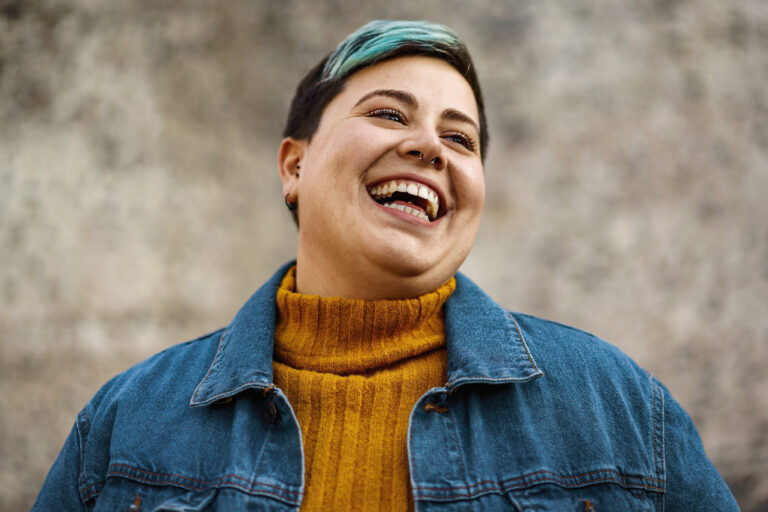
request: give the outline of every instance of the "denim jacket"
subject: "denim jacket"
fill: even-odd
[[[408,452],[412,496],[416,511],[728,511],[739,509],[727,486],[708,459],[691,419],[659,382],[613,346],[579,330],[502,309],[467,278],[458,273],[456,290],[445,304],[448,383],[428,391],[414,406],[409,419]],[[82,410],[32,509],[38,511],[295,511],[302,502],[304,469],[301,432],[295,415],[283,392],[272,384],[272,356],[276,290],[289,266],[285,266],[252,296],[227,328],[167,349],[110,380]]]

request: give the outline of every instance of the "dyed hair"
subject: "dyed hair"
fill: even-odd
[[[293,98],[283,136],[310,140],[318,128],[325,106],[343,90],[345,80],[358,71],[388,59],[410,55],[419,55],[437,58],[448,62],[467,80],[474,94],[479,113],[480,133],[480,154],[484,161],[488,144],[487,125],[482,94],[473,63],[465,45],[451,29],[446,26],[423,21],[405,21],[375,20],[366,24],[351,34],[330,54],[323,59],[302,79]]]

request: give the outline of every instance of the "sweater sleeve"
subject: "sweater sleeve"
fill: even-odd
[[[79,486],[79,478],[81,473],[82,447],[81,434],[78,423],[75,423],[61,451],[49,472],[33,507],[31,512],[58,511],[67,512],[72,511],[83,512],[85,508],[80,499]]]
[[[739,507],[726,484],[707,456],[698,433],[689,415],[674,399],[666,388],[661,384],[664,394],[664,443],[667,483],[664,510],[669,511],[695,510],[701,512],[718,512],[739,511]]]

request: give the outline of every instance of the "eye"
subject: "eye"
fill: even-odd
[[[400,112],[394,109],[388,108],[380,108],[372,111],[367,114],[366,113],[366,117],[376,117],[389,120],[403,124],[406,124],[406,119],[404,115]]]
[[[464,133],[460,132],[454,132],[444,136],[444,138],[458,143],[462,145],[474,153],[476,149],[476,142],[469,136]]]

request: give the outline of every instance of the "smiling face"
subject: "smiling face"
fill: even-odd
[[[474,95],[467,81],[448,63],[431,57],[409,56],[392,59],[361,70],[347,79],[343,91],[328,104],[311,142],[284,139],[279,156],[283,193],[291,201],[299,202],[299,242],[297,264],[297,289],[300,293],[370,299],[413,297],[436,289],[454,274],[472,248],[479,224],[485,191],[483,168],[479,151],[478,113]]]

